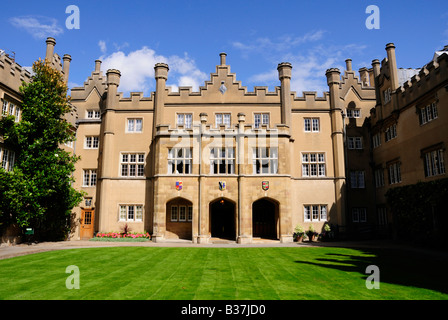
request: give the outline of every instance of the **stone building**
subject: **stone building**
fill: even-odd
[[[369,139],[361,129],[364,121],[375,104],[375,89],[371,84],[374,72],[363,67],[358,78],[351,68],[351,61],[347,59],[347,70],[341,78],[339,69],[329,69],[326,74],[330,91],[319,98],[315,92],[303,92],[301,97],[291,91],[290,84],[292,64],[284,63],[278,65],[279,86],[272,92],[266,87],[256,87],[251,92],[239,82],[227,63],[225,53],[221,53],[219,63],[207,82],[196,93],[189,87],[181,87],[175,93],[166,84],[169,74],[169,66],[161,63],[155,65],[156,90],[148,98],[137,92],[125,97],[118,91],[121,73],[117,70],[101,71],[101,61],[96,61],[94,70],[82,87],[71,89],[72,102],[78,110],[76,153],[83,159],[77,164],[77,187],[89,193],[77,213],[80,218],[80,231],[73,238],[91,237],[94,231],[120,231],[126,223],[133,231],[150,231],[155,241],[177,238],[188,239],[196,243],[206,243],[215,238],[224,238],[247,244],[258,238],[278,239],[282,242],[291,242],[295,225],[300,224],[307,230],[311,223],[319,233],[324,224],[346,226],[347,194],[346,187],[348,172],[346,155],[354,153],[353,167],[359,181],[357,190],[349,193],[356,199],[369,192],[370,172],[364,172],[362,161],[357,159],[357,154],[368,155]],[[344,146],[347,134],[355,147],[346,150]]]
[[[373,60],[371,68],[352,69],[352,60],[346,59],[346,70],[328,69],[326,75],[329,90],[319,97],[316,92],[302,92],[300,96],[290,88],[292,64],[286,62],[278,63],[279,84],[272,92],[266,87],[256,87],[251,91],[237,80],[236,74],[232,73],[225,53],[219,54],[219,63],[206,82],[196,92],[190,87],[180,87],[176,92],[166,85],[170,66],[161,62],[154,66],[156,89],[148,97],[139,92],[131,92],[126,98],[119,90],[121,72],[113,69],[102,72],[100,59],[95,61],[94,69],[81,88],[71,88],[71,100],[75,111],[67,117],[76,125],[76,143],[65,147],[82,157],[76,166],[74,187],[86,192],[86,197],[74,211],[76,218],[71,240],[91,238],[95,232],[121,231],[125,226],[136,232],[149,231],[157,242],[172,239],[187,239],[199,244],[213,242],[217,237],[248,244],[259,238],[291,242],[295,226],[300,224],[307,230],[311,224],[320,233],[325,223],[342,233],[349,234],[386,230],[391,217],[386,204],[385,193],[390,187],[445,177],[444,155],[447,136],[447,47],[435,54],[431,62],[419,69],[397,69],[394,44],[387,44],[387,57],[383,61]],[[31,77],[8,57],[2,56],[0,60],[0,98],[20,107],[19,79]],[[48,37],[46,56],[68,78],[71,56],[64,56],[64,65],[54,51],[55,40]],[[9,154],[1,164],[9,167]],[[0,150],[8,150],[0,139]]]

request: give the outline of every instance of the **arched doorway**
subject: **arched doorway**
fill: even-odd
[[[275,202],[266,198],[257,200],[253,203],[252,208],[252,219],[253,237],[256,238],[274,239],[278,239],[277,224],[279,215],[278,210],[278,204]]]
[[[231,201],[222,198],[215,201],[210,204],[210,225],[211,237],[233,240],[237,239],[236,238],[236,229],[235,204]]]
[[[192,240],[192,231],[193,209],[192,202],[186,199],[178,197],[167,202],[166,207],[166,239],[181,239]]]

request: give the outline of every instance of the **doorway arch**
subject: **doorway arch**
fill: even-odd
[[[224,198],[220,198],[210,203],[210,227],[211,237],[226,239],[231,240],[236,240],[236,225],[235,204],[234,202]]]
[[[184,198],[178,197],[167,201],[166,206],[166,239],[181,239],[192,240],[192,224],[193,206],[192,202]]]
[[[252,226],[253,238],[278,239],[278,230],[279,210],[279,206],[277,202],[271,199],[267,198],[263,198],[256,201],[252,203]]]

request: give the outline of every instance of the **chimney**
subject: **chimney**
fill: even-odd
[[[345,60],[346,64],[346,71],[352,71],[352,61],[351,59],[347,59]]]
[[[53,63],[54,49],[56,42],[54,38],[50,37],[48,37],[46,41],[47,46],[46,49],[46,57],[45,59],[51,64]]]
[[[396,90],[399,87],[398,74],[396,59],[395,52],[395,47],[393,43],[390,43],[386,45],[387,56],[388,60],[389,71],[390,73],[391,87],[392,92]]]
[[[102,61],[100,60],[95,60],[95,71],[93,72],[97,73],[101,72],[100,71]]]
[[[109,69],[106,74],[107,76],[107,92],[106,105],[106,109],[111,109],[109,108],[117,107],[118,102],[117,99],[117,91],[120,81],[121,74],[119,70],[113,69]]]
[[[281,124],[285,124],[289,127],[291,127],[291,105],[292,105],[290,89],[290,84],[292,65],[288,62],[281,62],[278,66],[279,79],[281,83]]]
[[[359,71],[361,82],[363,86],[369,86],[369,74],[367,68],[363,67],[364,68],[360,68]]]
[[[226,58],[227,54],[225,53],[220,53],[220,64],[221,66],[225,66],[226,64]]]
[[[153,130],[153,137],[155,136],[156,132],[157,125],[161,124],[161,121],[163,121],[163,113],[165,101],[165,97],[166,83],[168,76],[169,66],[164,63],[157,63],[154,68],[155,70],[156,88],[154,102]]]
[[[64,80],[66,84],[68,81],[70,67],[70,63],[72,59],[70,55],[66,54],[63,57],[63,68]]]

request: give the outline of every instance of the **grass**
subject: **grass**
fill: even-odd
[[[448,259],[442,259],[429,261],[428,257],[391,250],[363,250],[340,248],[299,247],[295,248],[213,248],[114,247],[110,248],[93,248],[53,251],[0,260],[0,300],[7,300],[64,300],[68,299],[87,300],[140,300],[144,299],[161,300],[273,300],[334,299],[340,300],[401,299],[448,299],[447,276]],[[374,264],[380,268],[380,290],[367,290],[365,267]],[[80,273],[80,289],[66,289],[66,279],[71,275],[65,272],[68,265],[77,265]]]

